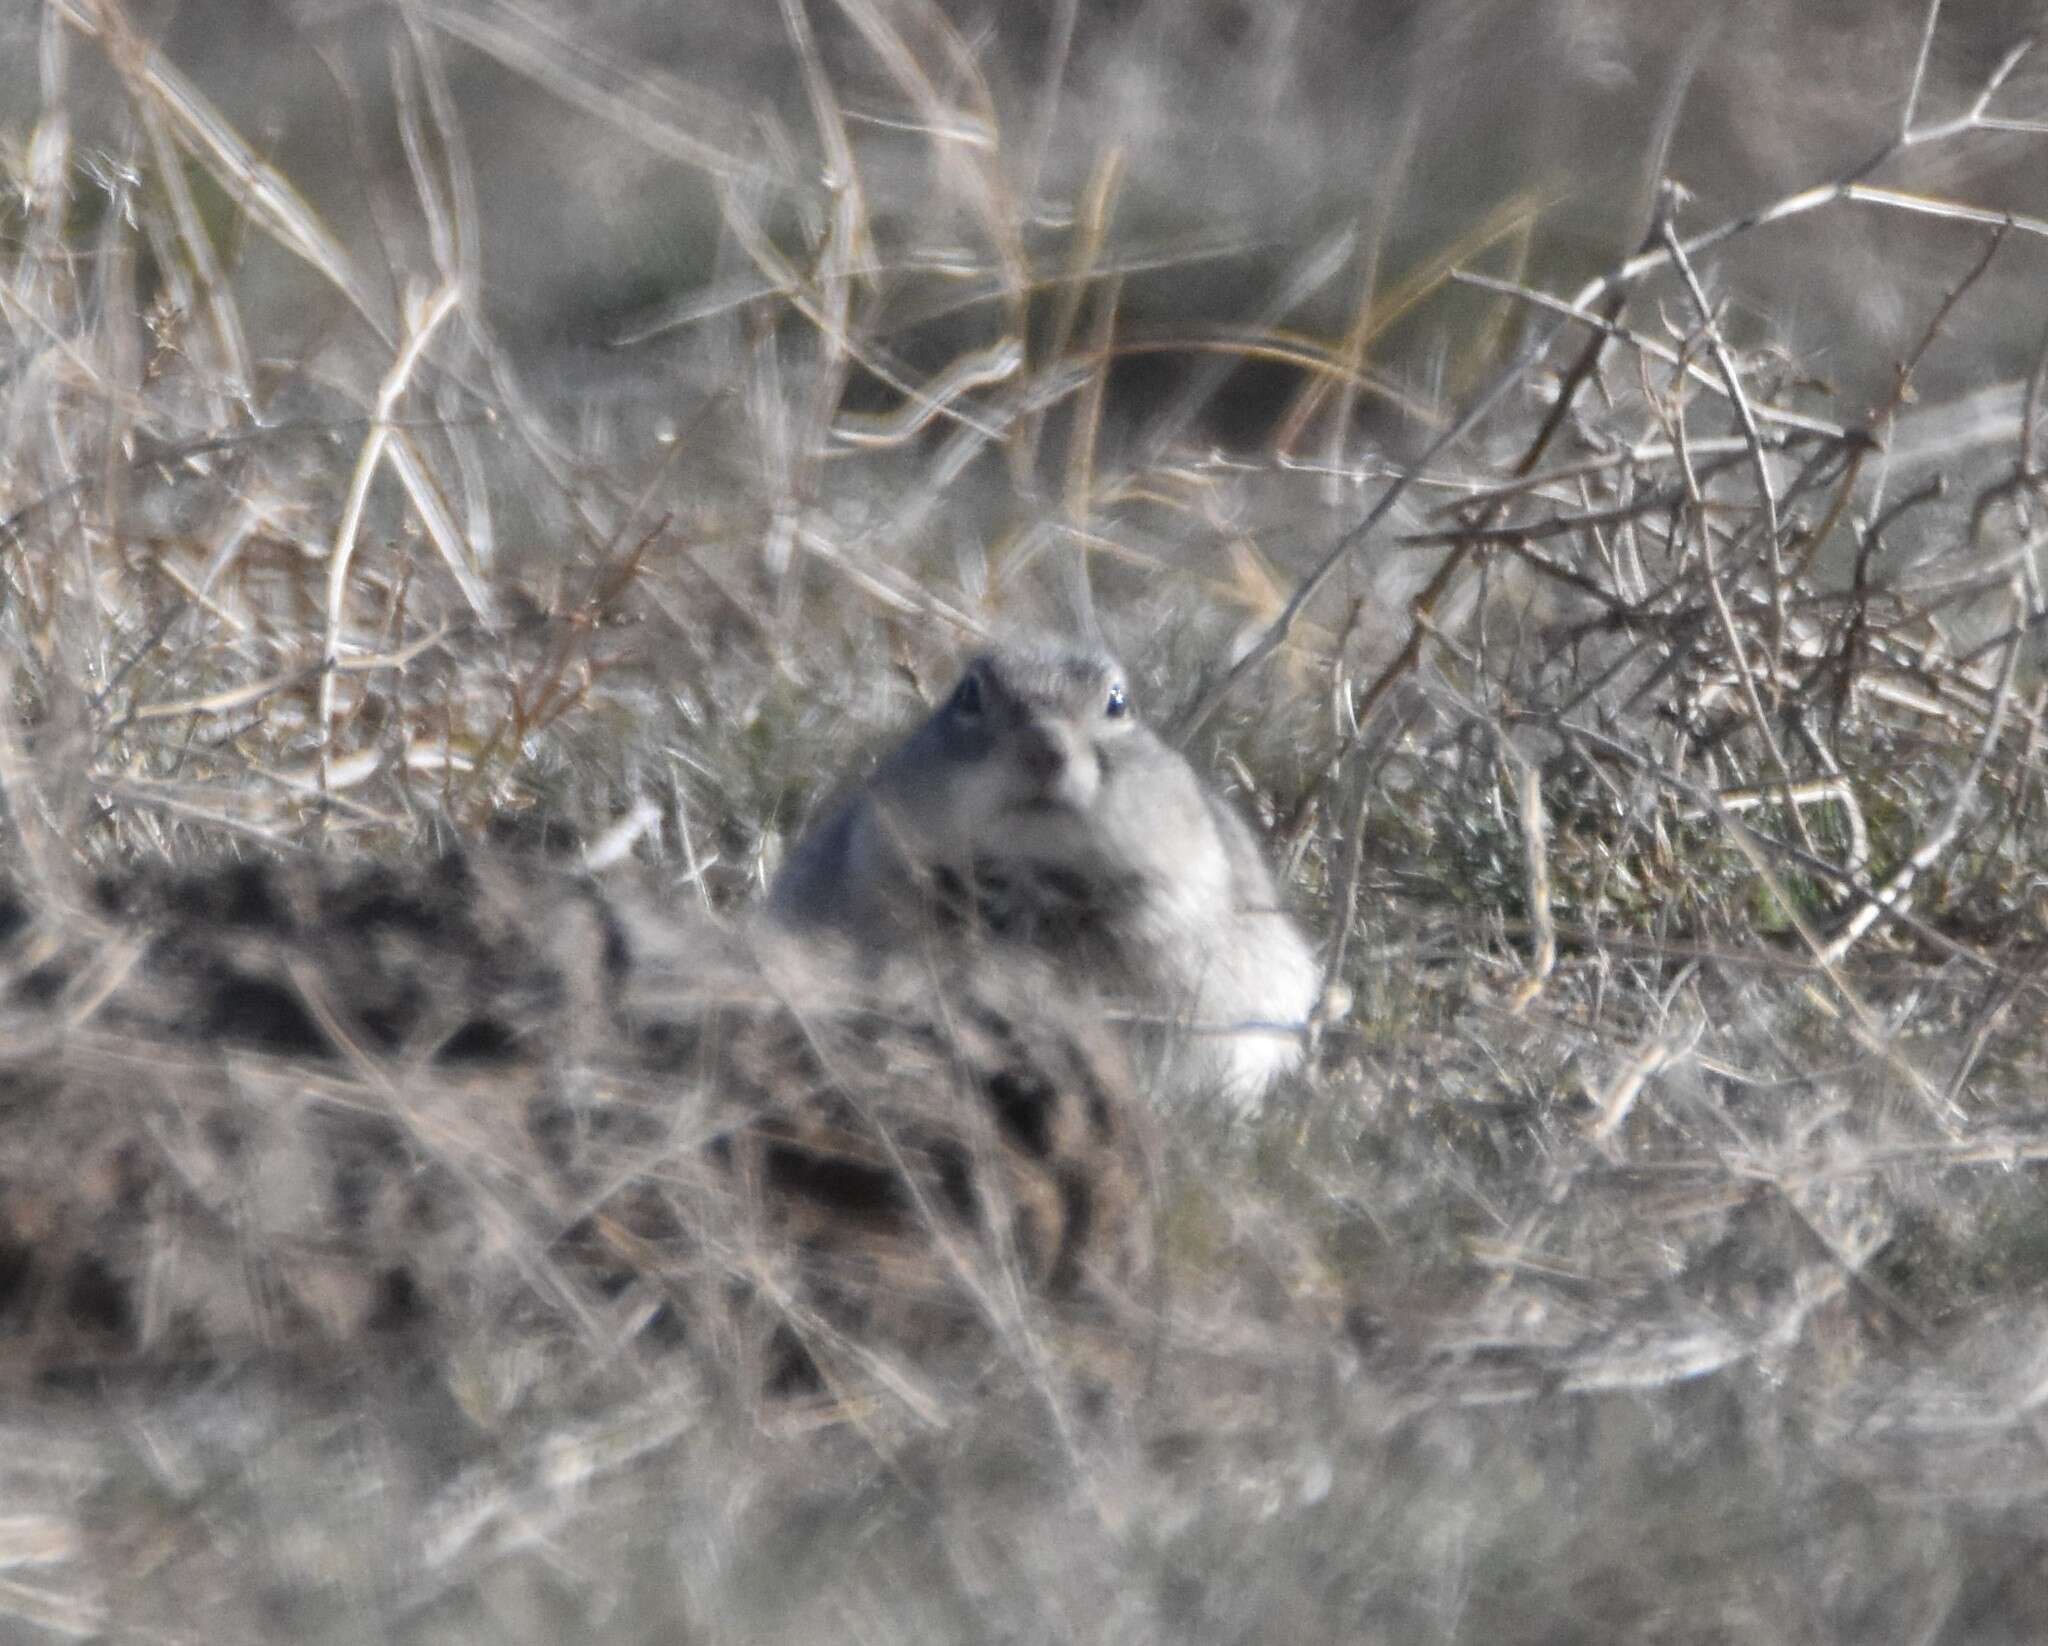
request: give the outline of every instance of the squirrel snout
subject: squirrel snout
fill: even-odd
[[[1056,729],[1034,722],[1020,727],[1017,736],[1015,757],[1020,768],[1031,778],[1046,784],[1054,783],[1062,776],[1070,762],[1070,754],[1065,740],[1060,737]]]
[[[1084,736],[1076,729],[1057,720],[1031,719],[1016,724],[1008,750],[1011,765],[1031,800],[1071,807],[1086,807],[1094,797],[1099,778],[1095,758]]]

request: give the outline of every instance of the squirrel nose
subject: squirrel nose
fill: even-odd
[[[1029,724],[1020,729],[1017,750],[1017,759],[1025,773],[1039,782],[1050,783],[1062,775],[1068,763],[1068,753],[1063,741],[1054,733],[1041,725]]]

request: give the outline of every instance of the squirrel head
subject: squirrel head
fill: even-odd
[[[1066,644],[1038,643],[1000,647],[971,659],[949,697],[932,718],[930,735],[935,752],[954,767],[951,777],[973,815],[962,823],[994,823],[1007,816],[1046,818],[1085,814],[1098,798],[1106,776],[1137,727],[1121,665],[1108,653]]]

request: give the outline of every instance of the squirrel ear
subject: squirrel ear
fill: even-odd
[[[970,670],[959,683],[948,706],[950,713],[965,718],[977,718],[982,714],[984,706],[982,689],[978,672]]]

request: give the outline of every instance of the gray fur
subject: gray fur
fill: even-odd
[[[1097,649],[1058,641],[1004,646],[970,660],[953,692],[856,791],[832,809],[799,841],[771,888],[771,914],[791,929],[835,929],[871,951],[887,952],[964,921],[1001,938],[1028,942],[1075,966],[1102,993],[1184,1024],[1173,1072],[1249,1106],[1301,1057],[1298,1033],[1320,992],[1319,964],[1282,902],[1251,827],[1136,716],[1117,659]]]

